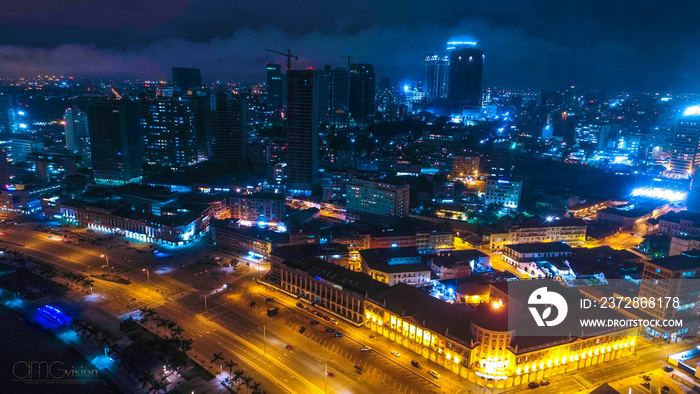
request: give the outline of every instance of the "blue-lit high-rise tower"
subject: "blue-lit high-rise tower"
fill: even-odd
[[[449,58],[449,73],[448,92],[447,96],[449,100],[464,107],[472,107],[477,108],[481,105],[482,87],[482,83],[484,60],[484,52],[476,47],[476,42],[454,42],[448,42]]]

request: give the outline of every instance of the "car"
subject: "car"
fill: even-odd
[[[325,373],[327,374],[327,376],[333,379],[335,378],[334,374],[330,372]]]
[[[530,382],[528,385],[529,388],[531,389],[535,389],[539,387],[540,385],[536,382]]]
[[[436,371],[435,370],[431,370],[430,372],[429,370],[429,374],[434,377],[434,378],[439,379],[441,375]]]
[[[317,325],[320,323],[316,320],[311,320],[310,323],[310,325]]]
[[[338,325],[339,324],[337,320],[332,318],[331,317],[330,322],[336,325]]]
[[[298,307],[302,308],[305,306],[299,302],[297,302],[296,305]]]
[[[340,332],[336,332],[335,335],[335,337],[343,337],[344,335],[344,334]]]
[[[293,347],[287,344],[285,344],[284,347],[288,350],[292,351],[293,349]]]
[[[1,236],[6,236],[9,234],[7,233],[1,232],[3,233],[0,233]]]
[[[323,316],[323,319],[327,321],[330,321],[330,317],[328,316]]]
[[[303,334],[305,332],[306,328],[303,326],[302,325],[299,331],[300,334]]]
[[[539,383],[541,387],[542,386],[546,386],[550,384],[550,382],[546,380],[544,380]]]
[[[266,302],[270,302],[275,301],[271,298],[266,298],[265,300]]]
[[[411,360],[411,365],[417,368],[421,368],[420,363],[415,360]]]
[[[354,367],[355,369],[358,374],[362,374],[363,370],[363,368],[362,367],[358,365],[354,365]]]
[[[371,351],[372,349],[369,347],[362,347],[360,350],[363,352]]]
[[[331,333],[335,332],[335,329],[331,328],[326,328],[325,332],[327,333]]]
[[[664,371],[667,372],[671,372],[675,369],[671,368],[673,367],[668,366],[664,367]]]
[[[252,301],[249,305],[251,308],[255,306],[256,302],[254,301]]]
[[[392,349],[391,354],[397,357],[401,357],[401,355],[398,351],[394,350],[393,351]]]

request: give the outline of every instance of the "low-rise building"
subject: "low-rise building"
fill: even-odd
[[[14,184],[0,186],[0,208],[2,211],[20,214],[30,214],[38,212],[42,210],[42,197],[56,192],[64,187],[58,183],[51,183],[29,184],[18,183]]]
[[[562,218],[560,219],[525,219],[513,225],[506,231],[494,232],[483,237],[482,245],[489,245],[490,250],[501,250],[505,244],[513,244],[547,242],[563,242],[569,245],[578,245],[583,244],[586,240],[587,225],[583,219],[571,218]]]
[[[598,210],[596,222],[602,224],[612,225],[623,230],[634,230],[639,225],[651,217],[652,213],[642,208],[634,208],[630,209],[620,208],[607,208],[599,211]]]
[[[425,256],[425,257],[431,269],[435,274],[439,280],[451,279],[468,277],[472,271],[477,270],[479,265],[485,267],[489,266],[490,259],[488,255],[474,249],[471,250],[447,251]]]
[[[218,247],[224,250],[229,250],[237,253],[259,255],[267,258],[275,247],[289,243],[289,236],[285,233],[280,233],[256,226],[241,226],[238,220],[230,219],[224,220],[213,220],[211,228],[213,242]]]
[[[412,285],[421,286],[427,285],[431,278],[431,270],[428,265],[423,262],[421,256],[415,247],[395,247],[391,248],[369,249],[359,251],[362,266],[362,270],[376,280],[391,285],[398,283],[404,283]]]
[[[253,223],[263,222],[268,223],[277,223],[285,221],[286,205],[285,196],[282,194],[260,193],[233,196],[229,198],[229,204],[231,217],[237,219]]]

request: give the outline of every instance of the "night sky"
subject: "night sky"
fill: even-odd
[[[288,48],[300,56],[295,68],[328,64],[339,67],[348,64],[341,56],[350,54],[377,57],[364,60],[375,64],[379,77],[387,76],[398,82],[423,78],[423,58],[427,53],[443,51],[447,40],[457,37],[475,39],[486,53],[484,85],[513,88],[560,89],[570,78],[583,89],[695,92],[700,84],[700,1],[618,1],[614,0],[588,1],[433,0],[429,1],[391,0],[321,0],[220,0],[216,1],[156,0],[89,1],[85,0],[4,0],[0,12],[0,76],[30,76],[40,74],[123,76],[151,79],[169,79],[171,66],[195,66],[201,68],[204,81],[264,81],[264,62],[284,62],[284,58],[265,52],[265,48],[284,51]]]

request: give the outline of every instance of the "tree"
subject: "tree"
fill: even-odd
[[[163,391],[167,390],[167,386],[164,382],[165,378],[161,378],[160,380],[155,381],[155,380],[151,382],[151,386],[149,390],[149,393],[155,393],[157,394]]]
[[[175,328],[177,324],[173,321],[168,321],[166,325],[167,327],[170,331],[171,337],[172,335],[173,328]]]
[[[178,326],[172,329],[171,330],[171,336],[174,337],[180,337],[184,331],[184,330],[182,327]]]
[[[245,376],[247,377],[242,377],[243,383],[246,386],[247,390],[245,391],[249,392],[250,387],[253,380],[253,378],[251,377]]]
[[[262,385],[258,382],[254,382],[250,387],[253,389],[253,393],[258,393],[260,390],[260,386]]]
[[[225,368],[226,366],[229,370],[229,376],[231,376],[232,375],[233,367],[237,366],[237,363],[232,360],[231,360],[224,362]]]
[[[157,323],[157,327],[163,327],[163,335],[165,335],[165,329],[168,324],[169,324],[170,320],[165,318],[159,318]]]
[[[155,375],[149,371],[146,371],[137,381],[138,384],[140,384],[140,388],[143,389],[153,381],[155,381]]]
[[[211,361],[212,364],[220,360],[224,360],[222,356],[222,352],[218,352],[220,353],[213,353],[213,359]]]

